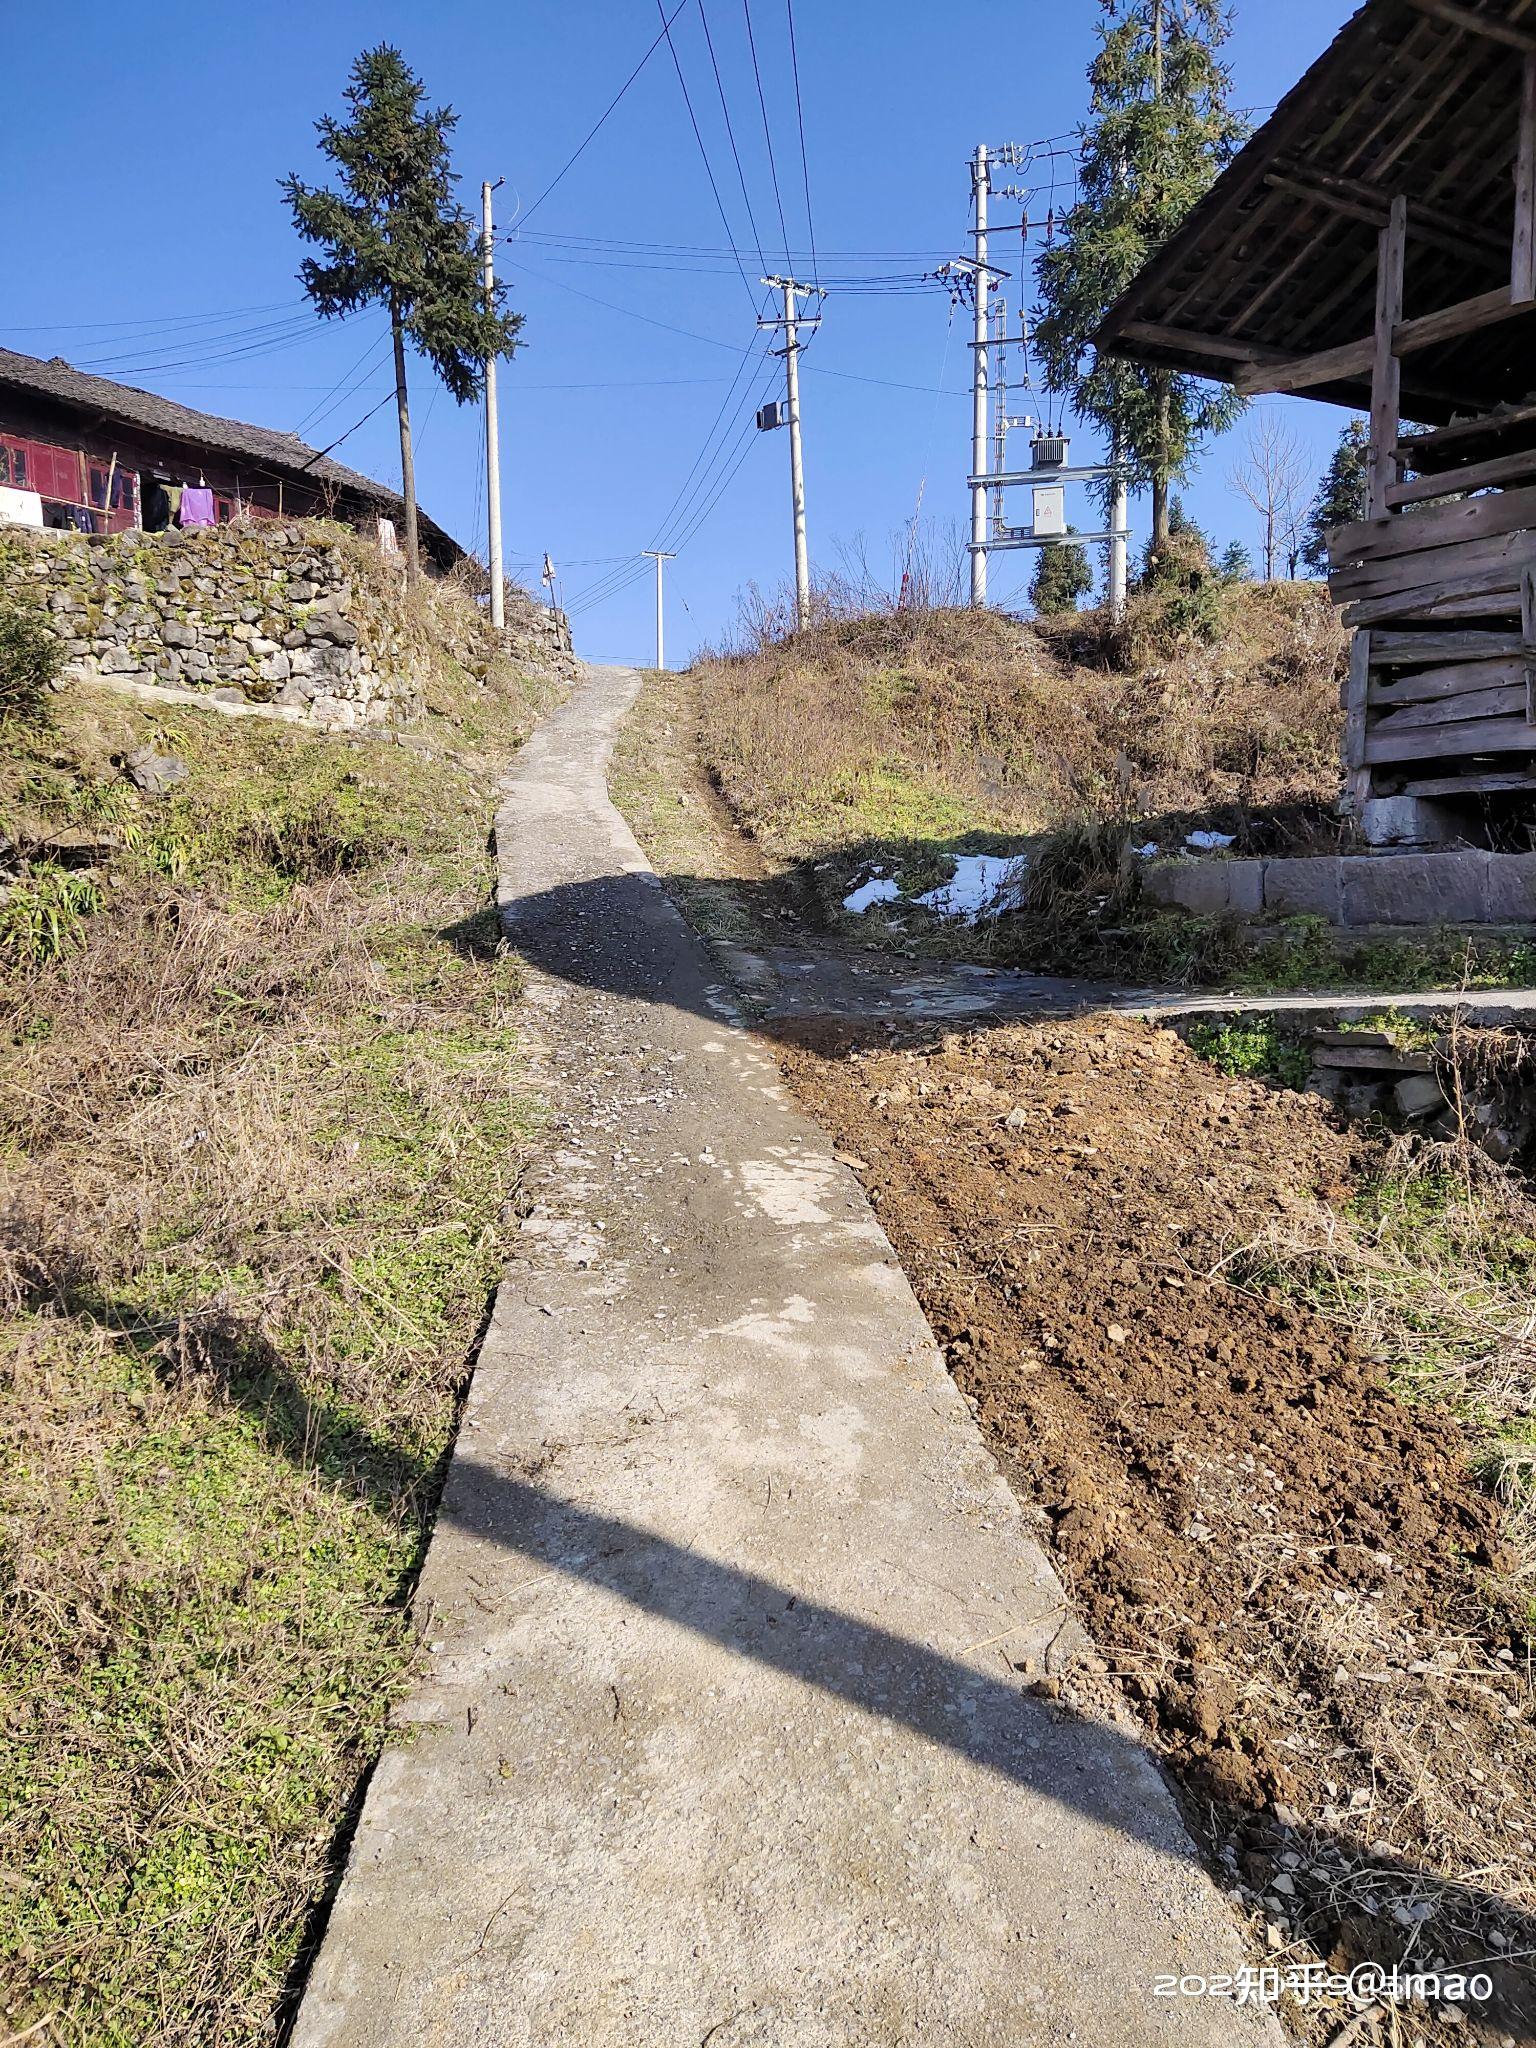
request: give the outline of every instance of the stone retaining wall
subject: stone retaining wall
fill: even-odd
[[[41,606],[65,646],[65,677],[119,679],[151,684],[233,705],[280,706],[328,728],[356,728],[406,720],[419,713],[434,652],[445,652],[479,676],[500,651],[559,673],[571,662],[565,620],[526,601],[510,610],[508,636],[500,643],[466,595],[428,590],[424,605],[406,602],[402,566],[354,534],[327,522],[260,522],[180,532],[91,535],[10,529],[0,530],[0,589],[21,590]]]

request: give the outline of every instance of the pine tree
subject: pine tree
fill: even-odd
[[[486,360],[511,354],[523,318],[504,310],[500,284],[489,303],[483,283],[478,229],[454,195],[448,138],[457,121],[451,108],[426,109],[423,87],[393,46],[383,43],[356,58],[344,96],[350,114],[344,122],[325,115],[317,124],[320,151],[338,168],[341,191],[307,186],[291,174],[281,185],[300,236],[325,248],[324,258],[305,257],[299,279],[323,317],[341,316],[369,303],[387,307],[391,331],[400,437],[407,573],[412,582],[419,576],[418,524],[404,344],[408,338],[460,405],[482,392]]]
[[[1301,555],[1303,562],[1315,575],[1326,576],[1329,568],[1327,533],[1334,527],[1363,520],[1368,510],[1368,425],[1362,417],[1353,418],[1345,425],[1309,512]]]
[[[1230,30],[1219,0],[1101,0],[1100,48],[1090,67],[1090,118],[1083,133],[1079,200],[1065,215],[1061,236],[1035,260],[1040,302],[1033,331],[1050,382],[1081,417],[1098,425],[1130,466],[1134,483],[1151,487],[1154,553],[1167,543],[1169,485],[1185,476],[1200,440],[1228,426],[1242,408],[1235,396],[1191,377],[1098,354],[1091,341],[1106,311],[1151,253],[1165,241],[1239,147],[1247,127],[1229,107],[1230,74],[1217,55]]]
[[[1252,560],[1247,549],[1240,540],[1234,539],[1225,547],[1218,564],[1218,573],[1225,582],[1252,582],[1254,574]]]
[[[1034,612],[1040,616],[1058,615],[1078,610],[1081,599],[1092,591],[1093,576],[1086,548],[1080,543],[1064,542],[1038,548],[1036,566],[1028,589]]]

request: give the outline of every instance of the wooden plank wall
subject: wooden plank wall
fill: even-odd
[[[1454,473],[1438,478],[1439,502],[1414,502],[1334,531],[1330,589],[1356,633],[1345,699],[1347,784],[1354,800],[1406,787],[1427,776],[1477,792],[1494,776],[1502,788],[1525,781],[1536,792],[1536,454],[1536,448],[1493,459],[1515,487],[1472,496],[1446,496],[1462,481]],[[1373,502],[1390,496],[1373,475]]]

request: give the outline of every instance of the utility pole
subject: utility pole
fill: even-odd
[[[801,326],[818,327],[819,316],[807,322],[797,311],[798,296],[823,296],[818,287],[805,285],[789,277],[765,277],[760,282],[783,293],[783,319],[758,321],[758,326],[785,329],[786,391],[790,448],[797,630],[807,629],[811,618],[799,396],[798,359]]]
[[[485,418],[490,616],[493,629],[503,629],[505,624],[496,361],[492,355],[485,362]],[[482,182],[482,246],[483,278],[488,310],[494,303],[492,192],[504,181]]]
[[[974,290],[973,395],[971,470],[973,478],[982,478],[987,468],[989,381],[989,294],[991,274],[987,265],[988,198],[990,187],[990,160],[987,145],[978,144],[972,162],[974,212],[972,273]],[[987,510],[985,482],[972,484],[970,564],[970,602],[973,607],[984,607],[987,596]]]
[[[1128,505],[1126,477],[1117,438],[1111,445],[1111,461],[1113,468],[1111,483],[1110,528],[1111,536],[1108,546],[1108,594],[1111,617],[1117,621],[1124,618],[1127,598],[1127,549]]]
[[[656,570],[656,650],[655,667],[659,671],[665,667],[664,654],[663,579],[663,564],[666,560],[675,559],[675,554],[659,550],[641,550],[642,554],[655,560]]]

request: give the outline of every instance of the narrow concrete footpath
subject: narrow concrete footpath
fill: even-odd
[[[519,755],[499,822],[506,927],[530,965],[528,1030],[544,1047],[558,1140],[482,1352],[418,1600],[431,1664],[373,1778],[344,1880],[296,2027],[297,2048],[881,2048],[1138,2048],[1279,2041],[1274,2022],[1225,1998],[1156,1995],[1159,1974],[1234,1971],[1241,1955],[1227,1907],[1200,1868],[1163,1782],[1137,1741],[1028,1690],[1084,1646],[1048,1562],[987,1453],[856,1180],[789,1100],[606,795],[603,762],[638,678],[596,670]]]

